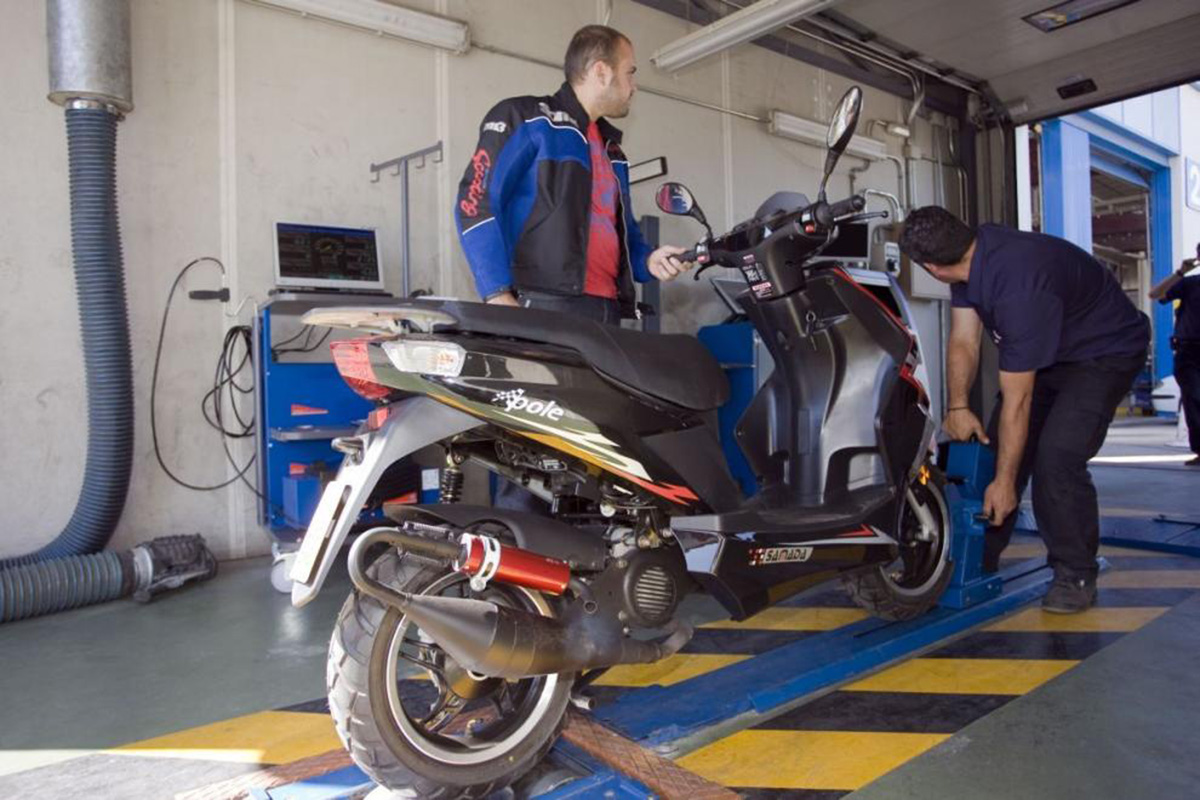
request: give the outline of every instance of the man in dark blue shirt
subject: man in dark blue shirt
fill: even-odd
[[[1197,245],[1197,258],[1184,260],[1179,269],[1151,290],[1150,297],[1163,303],[1178,301],[1172,344],[1175,355],[1174,371],[1181,393],[1181,403],[1188,429],[1190,447],[1195,457],[1185,463],[1189,466],[1200,466],[1200,270],[1188,277],[1188,273],[1200,265],[1200,245]]]
[[[1082,249],[1055,237],[984,224],[973,230],[940,206],[916,209],[906,220],[900,248],[935,278],[952,286],[952,322],[947,351],[948,410],[942,428],[954,439],[998,440],[996,477],[985,492],[984,510],[992,522],[985,541],[984,569],[994,571],[1014,528],[1018,501],[1032,475],[1034,513],[1056,575],[1042,607],[1056,613],[1077,613],[1095,604],[1099,523],[1097,495],[1086,465],[1101,446],[1117,406],[1146,362],[1150,322],[1132,305],[1111,273]],[[1001,397],[987,433],[969,407],[968,396],[978,368],[981,335],[985,328],[998,347]]]

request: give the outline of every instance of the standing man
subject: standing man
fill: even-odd
[[[947,354],[948,410],[942,427],[953,440],[998,441],[996,476],[985,492],[984,511],[992,521],[985,540],[984,570],[995,571],[1016,522],[1015,510],[1031,475],[1033,480],[1033,509],[1056,576],[1041,606],[1054,613],[1080,613],[1095,604],[1099,523],[1098,497],[1086,464],[1099,451],[1118,404],[1145,363],[1149,339],[1149,320],[1134,307],[1110,272],[1086,252],[1063,239],[984,224],[973,230],[943,208],[930,206],[915,210],[905,222],[900,248],[938,280],[952,285],[952,321]],[[1000,399],[988,433],[969,408],[968,398],[978,367],[981,334],[986,328],[999,349]]]
[[[607,119],[626,117],[636,88],[634,52],[629,39],[613,28],[590,24],[574,34],[565,57],[565,83],[553,96],[524,96],[503,100],[487,113],[482,123],[479,143],[461,181],[455,211],[462,245],[474,275],[477,291],[486,302],[554,310],[610,324],[637,315],[633,281],[673,280],[686,267],[673,256],[686,248],[665,246],[650,253],[636,222],[630,200],[628,162],[620,147],[622,135]]]
[[[1188,273],[1200,265],[1200,244],[1197,244],[1197,258],[1184,260],[1179,269],[1154,287],[1149,294],[1150,298],[1164,303],[1179,301],[1171,343],[1175,354],[1174,371],[1181,393],[1181,403],[1188,429],[1190,447],[1195,457],[1185,463],[1189,466],[1200,466],[1200,271],[1188,277]]]

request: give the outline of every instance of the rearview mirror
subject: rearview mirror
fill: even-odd
[[[680,183],[674,182],[667,182],[662,184],[656,194],[656,202],[660,210],[668,214],[693,217],[703,225],[711,238],[712,232],[702,210],[696,202],[694,196],[687,187]]]
[[[818,198],[824,200],[826,185],[839,159],[854,135],[862,109],[862,90],[857,86],[852,86],[843,96],[831,119],[827,134],[827,145],[828,149],[824,172]]]
[[[690,215],[696,205],[694,197],[688,188],[682,184],[674,182],[666,182],[661,185],[656,196],[657,205],[663,212],[674,215]]]

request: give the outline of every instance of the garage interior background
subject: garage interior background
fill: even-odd
[[[443,141],[445,160],[411,174],[413,287],[473,299],[473,285],[454,231],[450,205],[485,111],[503,96],[553,93],[562,73],[537,61],[557,64],[577,27],[605,19],[631,37],[639,59],[639,85],[736,111],[733,115],[642,90],[623,126],[631,161],[667,155],[672,179],[689,184],[718,230],[744,219],[775,189],[815,192],[823,149],[770,135],[763,120],[772,108],[822,122],[853,80],[761,46],[739,47],[670,75],[649,65],[653,50],[695,29],[667,0],[424,0],[406,0],[403,5],[468,22],[473,48],[461,56],[288,13],[247,0],[135,0],[133,7],[134,110],[119,127],[118,184],[134,358],[136,421],[133,482],[112,549],[165,533],[202,532],[219,559],[265,554],[271,541],[255,520],[255,497],[242,486],[200,495],[173,484],[155,463],[149,432],[149,383],[163,301],[180,267],[200,255],[223,260],[234,300],[226,306],[178,301],[172,311],[159,383],[159,427],[165,459],[189,480],[218,482],[232,476],[217,434],[198,413],[227,326],[248,321],[253,302],[265,300],[273,282],[272,224],[280,220],[376,227],[380,231],[388,290],[398,293],[402,233],[398,180],[370,181],[369,165]],[[0,33],[0,69],[10,90],[0,130],[6,196],[0,204],[0,272],[7,298],[0,333],[9,344],[0,389],[5,414],[4,527],[0,557],[34,550],[59,531],[74,505],[83,469],[86,411],[71,263],[65,145],[61,109],[46,101],[45,11],[42,3],[7,3]],[[938,200],[959,211],[960,174],[949,165],[957,121],[935,110],[931,97],[911,126],[911,193],[917,206]],[[680,280],[663,288],[663,330],[692,332],[725,316],[706,281]],[[915,304],[935,397],[940,394],[941,307],[929,300]],[[901,123],[912,104],[898,92],[865,85],[865,119]],[[894,161],[873,160],[854,185],[903,195]],[[979,218],[1001,219],[1011,188],[1000,184],[980,193]],[[661,241],[690,245],[700,233],[690,221],[662,217]],[[850,170],[866,162],[846,157],[830,185],[831,197],[849,194]],[[905,141],[867,123],[860,130],[901,158]],[[652,182],[634,188],[635,213],[655,213]],[[219,275],[194,269],[184,289],[216,288]],[[982,155],[999,172],[1005,161],[1002,137]],[[838,52],[806,39],[807,52],[845,63]],[[232,451],[241,464],[253,453],[248,442]],[[1031,116],[1047,106],[1036,94],[1028,96]]]

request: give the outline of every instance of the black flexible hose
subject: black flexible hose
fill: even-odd
[[[103,109],[69,108],[66,113],[69,160],[72,245],[88,398],[88,446],[82,488],[71,519],[59,535],[45,547],[27,555],[0,560],[0,569],[57,558],[99,552],[108,543],[123,511],[130,479],[133,447],[133,399],[131,351],[116,196],[116,115]]]

